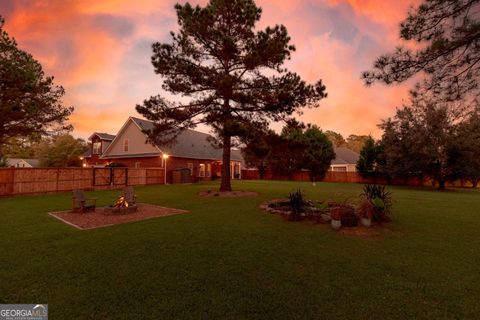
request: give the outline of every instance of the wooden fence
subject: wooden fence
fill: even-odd
[[[164,168],[0,168],[0,196],[41,193],[50,193],[70,191],[75,189],[92,190],[119,188],[126,186],[138,186],[164,183]]]
[[[346,172],[328,171],[322,181],[325,182],[334,182],[357,183],[368,183],[389,184],[415,186],[422,186],[434,185],[434,182],[428,178],[422,181],[414,177],[410,177],[405,179],[394,179],[389,182],[384,178],[379,178],[375,179],[371,178],[363,178],[356,172]],[[285,175],[281,176],[276,176],[269,170],[267,170],[264,175],[263,180],[281,180],[304,181],[311,181],[307,170],[296,171],[291,178]],[[242,179],[247,180],[260,180],[259,170],[242,170]],[[447,186],[456,187],[470,187],[473,185],[469,182],[464,180],[460,180],[447,183]]]

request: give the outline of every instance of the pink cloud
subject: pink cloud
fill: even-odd
[[[125,0],[42,1],[38,0],[16,5],[15,10],[7,17],[6,30],[17,39],[20,46],[33,54],[42,64],[47,74],[54,75],[57,83],[63,85],[66,90],[65,103],[77,107],[71,120],[75,127],[75,135],[87,137],[94,131],[115,132],[129,115],[135,115],[134,105],[154,94],[163,93],[160,86],[162,80],[154,74],[150,61],[150,44],[154,41],[169,41],[168,32],[177,28],[174,8],[175,0],[148,0],[137,2]],[[263,15],[258,28],[280,23],[286,25],[297,49],[287,66],[311,82],[321,78],[327,86],[329,97],[322,101],[319,109],[305,111],[301,119],[347,135],[352,133],[380,135],[376,125],[384,118],[393,114],[393,110],[406,98],[408,84],[397,87],[376,86],[366,89],[360,78],[360,71],[370,68],[375,58],[381,53],[392,50],[397,42],[399,22],[403,19],[410,5],[419,1],[333,0],[259,0],[257,4],[263,8]],[[200,0],[193,3],[205,4],[207,0]]]

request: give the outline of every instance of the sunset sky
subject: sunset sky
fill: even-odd
[[[161,0],[85,0],[81,1],[51,0],[1,0],[0,13],[6,20],[5,30],[15,38],[21,48],[29,52],[42,63],[46,74],[55,76],[56,83],[65,87],[64,103],[75,107],[75,113],[71,118],[75,136],[86,138],[94,131],[115,134],[130,114],[138,117],[134,106],[154,94],[162,94],[161,78],[154,74],[150,60],[152,43],[156,41],[170,41],[169,32],[178,29],[173,5],[179,1]],[[258,0],[257,4],[263,8],[263,15],[258,27],[263,28],[269,25],[282,24],[286,26],[297,49],[287,66],[311,83],[321,78],[327,87],[328,99],[322,100],[319,109],[308,110],[300,117],[302,121],[319,125],[323,130],[334,130],[346,136],[352,133],[380,135],[377,125],[381,119],[393,115],[395,109],[408,97],[407,92],[412,83],[391,87],[380,85],[366,88],[360,78],[360,72],[369,69],[377,55],[394,49],[398,43],[399,24],[415,0],[287,0]],[[202,4],[207,1],[189,1]]]

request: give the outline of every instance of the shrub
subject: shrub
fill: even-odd
[[[297,191],[290,193],[289,198],[289,205],[291,209],[291,220],[300,220],[301,216],[301,213],[304,212],[305,199],[300,189],[297,190]]]
[[[375,211],[375,207],[373,203],[370,200],[366,199],[364,200],[363,200],[358,208],[358,214],[360,217],[361,218],[365,218],[372,219],[374,215]]]
[[[126,167],[126,165],[122,163],[118,162],[113,162],[105,166],[108,167],[112,168],[117,167]]]

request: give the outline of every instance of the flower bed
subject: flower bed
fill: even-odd
[[[391,221],[392,203],[391,194],[385,190],[385,186],[370,185],[366,185],[361,196],[360,203],[355,205],[346,200],[342,202],[332,201],[318,201],[305,199],[301,191],[299,190],[290,194],[289,199],[276,199],[263,203],[260,207],[265,211],[276,214],[280,214],[291,221],[296,221],[308,219],[318,223],[325,223],[330,222],[333,229],[338,230],[342,227],[352,228],[356,227],[360,224],[366,227],[370,227],[372,222],[379,223]]]

